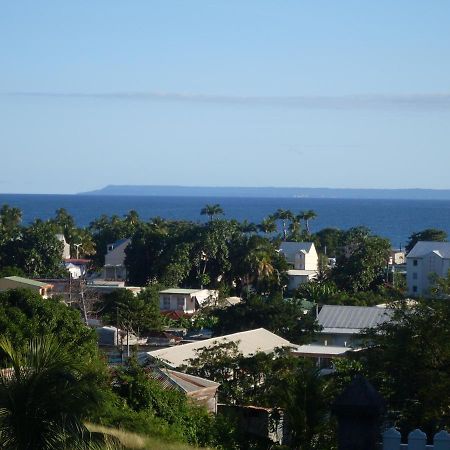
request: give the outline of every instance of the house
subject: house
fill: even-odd
[[[123,345],[121,346],[130,345],[137,345],[139,342],[138,338],[132,333],[129,332],[127,337],[127,332],[116,327],[112,326],[105,326],[94,328],[97,334],[98,342],[99,346],[104,346],[109,347]]]
[[[287,262],[291,268],[287,271],[288,277],[288,290],[291,291],[297,289],[300,284],[309,282],[315,278],[318,272],[318,255],[314,243],[310,242],[282,242],[278,251],[285,256]]]
[[[12,289],[29,289],[37,292],[44,298],[48,298],[52,296],[53,285],[51,284],[17,276],[11,276],[9,277],[0,278],[0,292],[6,291]]]
[[[125,265],[125,259],[126,255],[125,252],[126,248],[131,244],[131,238],[119,240],[107,246],[107,253],[105,256],[105,263],[103,269],[103,279],[111,281],[123,281],[127,279],[127,273]]]
[[[390,309],[377,307],[329,305],[324,305],[317,316],[317,320],[322,329],[318,334],[319,338],[317,344],[341,347],[358,347],[358,335],[365,329],[375,327],[389,320],[394,310]]]
[[[178,345],[182,340],[183,338],[166,331],[158,331],[150,331],[146,333],[143,337],[147,338],[146,344],[157,347],[165,347],[174,345]]]
[[[218,295],[218,291],[205,289],[188,289],[175,288],[163,290],[159,294],[161,312],[174,311],[178,311],[187,314],[192,314],[205,304],[216,302]]]
[[[205,406],[209,413],[217,413],[217,402],[219,383],[215,382],[199,377],[169,369],[153,366],[145,369],[147,374],[161,384],[163,388],[176,390],[183,393],[189,398],[198,404]]]
[[[292,351],[292,354],[296,356],[315,360],[317,367],[319,368],[322,375],[328,374],[334,372],[333,362],[337,359],[345,358],[350,353],[360,349],[354,349],[350,347],[335,346],[329,345],[308,344],[304,345],[301,345]]]
[[[295,347],[290,342],[263,328],[236,333],[180,345],[168,348],[151,351],[145,354],[152,360],[158,360],[170,367],[175,368],[189,364],[189,360],[196,358],[198,352],[204,349],[220,344],[232,342],[236,343],[240,352],[246,357],[253,355],[259,352],[270,353],[281,347]]]
[[[402,265],[406,263],[406,256],[405,251],[404,251],[400,249],[391,249],[388,264],[391,265]]]
[[[428,295],[432,286],[432,280],[429,279],[434,275],[441,277],[446,277],[450,269],[450,242],[422,241],[418,241],[406,257],[407,271],[407,279],[408,295],[415,296]]]
[[[71,257],[70,252],[70,246],[65,239],[65,238],[64,234],[56,234],[56,238],[63,244],[63,247],[61,255],[62,259],[67,259]]]
[[[87,259],[73,258],[68,258],[64,260],[64,266],[69,272],[72,279],[78,279],[83,277],[86,275],[88,266],[92,260]]]

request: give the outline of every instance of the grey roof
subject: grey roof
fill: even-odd
[[[328,305],[324,305],[318,315],[317,321],[323,328],[322,332],[335,333],[356,333],[363,329],[375,327],[380,324],[389,320],[392,314],[392,310],[377,307],[351,306]]]
[[[419,258],[429,254],[430,253],[435,252],[443,258],[450,258],[450,242],[425,241],[419,241],[407,255],[408,258]]]
[[[313,242],[291,242],[285,241],[280,244],[279,250],[284,254],[287,261],[293,263],[295,260],[295,255],[299,252],[303,250],[307,253],[309,253],[311,249],[314,245]]]

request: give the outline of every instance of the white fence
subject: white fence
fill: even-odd
[[[401,433],[394,428],[392,428],[383,433],[383,450],[450,450],[450,434],[446,431],[439,431],[434,437],[433,445],[426,445],[427,439],[426,434],[421,431],[422,430],[417,429],[411,432],[408,436],[408,444],[401,444]]]

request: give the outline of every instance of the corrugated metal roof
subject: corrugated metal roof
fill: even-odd
[[[168,369],[155,367],[152,367],[147,370],[150,376],[160,382],[162,386],[168,389],[176,389],[186,393],[192,393],[206,388],[215,387],[219,388],[220,384],[203,378]]]
[[[314,244],[311,242],[282,242],[279,249],[281,253],[283,253],[286,259],[290,263],[294,263],[295,259],[295,255],[299,252],[303,250],[307,253],[309,253],[311,249]]]
[[[329,305],[324,305],[320,311],[317,319],[319,324],[324,328],[323,332],[331,332],[330,329],[334,329],[334,332],[344,329],[351,333],[354,330],[361,330],[365,328],[372,328],[390,319],[393,310],[375,307],[351,306]]]
[[[152,351],[147,353],[150,357],[158,359],[173,367],[179,367],[188,363],[188,360],[196,357],[199,350],[228,342],[234,342],[238,344],[239,351],[246,357],[253,355],[259,352],[272,353],[276,348],[288,346],[293,346],[290,342],[263,328],[251,330],[227,335],[195,342],[184,344],[178,346]]]
[[[450,242],[425,241],[419,241],[408,254],[406,258],[417,258],[422,257],[429,254],[429,253],[436,252],[443,258],[450,258]]]

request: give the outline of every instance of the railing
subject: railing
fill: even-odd
[[[394,428],[391,428],[383,433],[383,445],[382,450],[450,450],[450,434],[444,430],[437,433],[434,437],[433,445],[426,445],[427,437],[425,433],[418,429],[417,429],[408,434],[408,444],[401,444],[401,435],[399,431]]]

